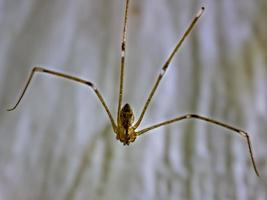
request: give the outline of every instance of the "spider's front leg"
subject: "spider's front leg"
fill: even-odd
[[[239,134],[241,137],[245,139],[247,143],[248,149],[253,167],[255,172],[258,177],[260,176],[256,164],[253,153],[252,148],[252,146],[249,135],[248,133],[240,129],[233,126],[216,120],[203,116],[196,114],[186,114],[181,116],[165,121],[161,122],[143,129],[137,132],[137,134],[138,136],[157,128],[168,125],[174,123],[184,120],[194,119],[210,123],[232,131],[235,133]]]

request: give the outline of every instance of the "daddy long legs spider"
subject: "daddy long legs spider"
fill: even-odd
[[[10,111],[16,109],[23,97],[33,77],[37,72],[44,73],[69,80],[86,85],[94,91],[105,110],[111,123],[112,127],[117,139],[125,145],[129,145],[130,143],[134,142],[137,137],[154,129],[168,125],[173,123],[178,122],[183,120],[194,119],[207,122],[224,128],[230,130],[234,133],[238,134],[246,140],[251,161],[255,172],[258,177],[259,173],[255,161],[253,154],[251,141],[248,133],[240,129],[235,127],[207,117],[196,114],[187,114],[170,119],[156,124],[140,130],[137,129],[142,121],[148,107],[152,99],[152,98],[158,87],[160,82],[164,76],[173,58],[185,40],[191,32],[193,28],[196,24],[199,19],[202,15],[205,9],[201,7],[174,48],[171,53],[162,67],[160,72],[147,98],[140,115],[136,122],[134,122],[134,115],[131,107],[127,102],[123,107],[122,105],[124,85],[124,72],[126,49],[126,40],[128,19],[128,15],[129,1],[131,0],[126,0],[126,3],[124,13],[123,31],[121,43],[120,75],[119,91],[118,98],[117,119],[115,121],[102,95],[98,90],[96,86],[91,82],[74,76],[40,67],[39,66],[33,67],[25,86],[15,105],[7,110]]]

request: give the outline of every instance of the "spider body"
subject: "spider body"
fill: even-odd
[[[168,58],[162,68],[146,100],[143,108],[140,115],[134,124],[134,115],[132,109],[128,103],[122,106],[124,82],[124,72],[126,49],[126,41],[128,8],[130,0],[126,0],[126,3],[124,16],[123,33],[121,43],[120,78],[119,94],[118,98],[117,117],[116,123],[109,108],[106,103],[102,95],[98,90],[96,86],[91,82],[87,80],[82,79],[78,77],[41,67],[34,67],[31,72],[27,82],[16,104],[7,111],[12,111],[17,107],[25,93],[35,73],[43,73],[73,81],[84,85],[92,89],[98,98],[107,114],[110,120],[112,127],[117,139],[125,145],[129,145],[131,143],[135,141],[136,137],[141,135],[154,129],[168,125],[179,121],[193,119],[206,122],[232,131],[238,134],[246,140],[248,147],[249,152],[254,170],[257,176],[259,175],[253,155],[252,148],[248,133],[240,129],[222,122],[197,114],[187,114],[183,115],[152,125],[140,130],[135,130],[138,128],[142,121],[146,111],[152,99],[154,94],[158,87],[160,82],[164,76],[173,58],[176,53],[180,48],[186,38],[192,30],[196,23],[203,13],[205,8],[203,6],[193,19],[190,24],[185,31]]]
[[[134,142],[137,136],[137,134],[133,126],[134,119],[134,115],[130,105],[127,102],[122,108],[120,111],[118,120],[117,131],[117,137],[115,137],[125,145],[129,145],[132,142]]]

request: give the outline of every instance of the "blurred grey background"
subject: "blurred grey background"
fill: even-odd
[[[205,13],[174,59],[154,97],[142,124],[143,127],[190,112],[198,113],[239,127],[249,132],[252,142],[256,160],[262,179],[257,178],[253,170],[249,156],[246,141],[236,134],[210,124],[194,121],[185,121],[154,130],[148,134],[140,137],[131,146],[124,146],[116,140],[106,114],[94,93],[86,87],[43,74],[36,75],[19,107],[14,112],[5,112],[17,99],[33,66],[42,65],[48,68],[78,76],[94,82],[104,97],[114,115],[116,112],[117,104],[120,46],[125,0],[77,0],[73,1],[59,0],[0,0],[0,196],[0,200],[42,200],[103,199],[126,200],[195,199],[210,200],[215,199],[262,200],[267,199],[267,104],[267,25],[267,0],[228,0],[220,1],[202,0],[131,0],[130,4],[124,101],[130,103],[137,117],[162,65],[188,24],[201,6],[207,7]]]

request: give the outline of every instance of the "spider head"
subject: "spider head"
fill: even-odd
[[[134,115],[132,110],[129,104],[125,104],[122,108],[120,112],[119,123],[118,125],[117,138],[119,140],[125,145],[129,145],[130,143],[135,141],[137,135],[132,127],[132,125],[134,121]]]
[[[129,128],[128,130],[123,128],[119,129],[117,130],[119,130],[117,134],[116,139],[123,143],[124,145],[128,145],[133,142],[134,142],[137,136],[136,132],[132,129],[134,128]]]

